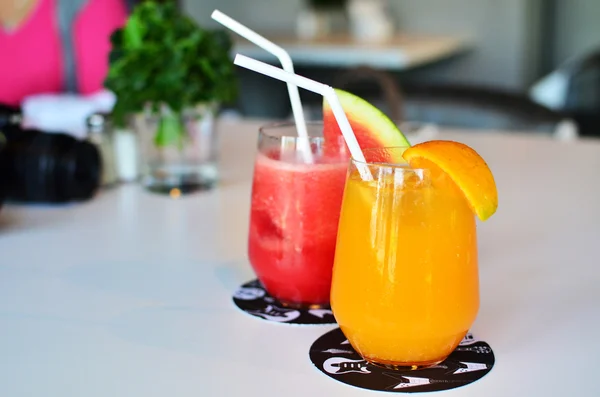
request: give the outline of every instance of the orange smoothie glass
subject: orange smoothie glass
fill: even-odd
[[[341,212],[332,279],[331,306],[338,324],[352,346],[364,359],[374,364],[395,368],[422,368],[442,362],[457,346],[474,322],[479,308],[479,290],[476,227],[475,216],[463,194],[448,176],[431,163],[422,169],[411,168],[406,164],[381,164],[381,159],[400,159],[404,148],[365,149],[366,164],[373,176],[373,181],[363,181],[356,167],[361,165],[352,159],[347,177]]]

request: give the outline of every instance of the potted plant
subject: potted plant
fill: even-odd
[[[133,11],[125,25],[112,34],[109,72],[104,85],[118,97],[112,113],[113,122],[118,126],[124,126],[132,120],[140,145],[142,160],[142,177],[145,185],[152,190],[172,193],[177,190],[181,193],[211,186],[216,182],[217,147],[213,129],[213,117],[220,105],[234,99],[237,93],[237,85],[233,64],[230,58],[232,43],[229,36],[224,31],[203,29],[190,18],[181,13],[173,2],[160,3],[153,1],[147,1],[139,4]]]

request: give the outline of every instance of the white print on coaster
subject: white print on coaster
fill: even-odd
[[[253,280],[243,285],[234,292],[233,300],[237,307],[247,313],[263,320],[279,323],[302,325],[326,325],[337,324],[330,308],[308,309],[303,309],[287,308],[269,294],[258,280]]]
[[[367,363],[352,347],[340,329],[336,328],[317,339],[310,348],[309,355],[312,362],[321,372],[334,379],[343,383],[360,388],[393,393],[409,393],[443,391],[467,385],[480,379],[491,371],[495,361],[494,355],[490,346],[485,342],[477,340],[471,333],[467,334],[463,340],[455,350],[444,362],[428,368],[416,370],[398,370],[388,369]]]

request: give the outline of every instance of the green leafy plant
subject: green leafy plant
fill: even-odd
[[[221,30],[207,30],[200,27],[190,18],[181,13],[173,2],[160,3],[153,1],[147,1],[139,4],[133,11],[126,24],[111,35],[110,67],[104,86],[115,93],[117,99],[113,112],[114,123],[123,127],[128,116],[144,111],[148,107],[157,115],[161,114],[161,107],[167,107],[170,111],[162,116],[155,142],[162,146],[174,143],[182,134],[180,115],[182,110],[203,103],[224,103],[234,100],[237,94],[237,83],[230,55],[232,42],[228,34]]]

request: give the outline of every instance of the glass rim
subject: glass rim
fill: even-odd
[[[430,170],[426,168],[419,168],[411,167],[408,162],[399,163],[377,162],[364,161],[358,160],[351,156],[350,162],[355,165],[381,168],[385,168],[400,169],[408,171],[423,171],[430,172]],[[398,149],[406,149],[412,146],[408,145],[405,146],[400,146],[378,147],[371,147],[362,149],[362,153],[373,151],[381,150]]]
[[[259,139],[263,138],[275,140],[298,141],[300,138],[297,133],[296,128],[296,123],[293,121],[276,121],[259,127]],[[324,143],[326,139],[321,130],[319,131],[319,135],[311,135],[310,127],[321,127],[324,125],[323,121],[318,120],[314,121],[307,121],[306,124],[308,128],[308,138],[311,143]],[[275,131],[286,128],[292,128],[295,132],[285,133],[274,133],[270,131]],[[339,140],[344,140],[343,136],[339,135]]]
[[[295,121],[277,121],[266,124],[259,127],[259,134],[269,139],[287,139],[298,140],[299,136],[296,134],[288,134],[276,135],[268,133],[267,130],[271,129],[295,127]],[[410,166],[408,162],[400,163],[392,163],[361,161],[350,156],[350,163],[352,164],[365,165],[370,167],[374,166],[380,168],[386,167],[396,169],[402,169],[408,171],[424,171],[429,172],[429,169],[423,168],[415,168]],[[412,146],[409,145],[404,146],[396,146],[374,147],[370,147],[362,149],[363,154],[370,151],[396,149],[406,149]],[[306,121],[306,126],[321,126],[324,124],[322,120],[315,120],[311,121]],[[309,136],[309,141],[324,141],[326,137],[322,136]],[[338,138],[344,140],[343,135]]]
[[[295,127],[295,121],[291,120],[284,121],[275,121],[259,126],[259,134],[263,135],[269,138],[298,138],[298,134],[285,134],[277,135],[269,133],[268,130],[274,130],[280,128],[284,128]],[[437,124],[411,120],[392,120],[393,123],[400,127],[403,125],[415,127],[422,126],[435,125]],[[323,126],[324,124],[323,120],[311,120],[305,122],[307,126]],[[309,139],[314,140],[312,139],[320,140],[324,138],[323,136],[309,136]],[[367,148],[362,150],[382,149],[380,148]],[[396,148],[393,146],[391,147],[383,147],[386,148]],[[339,139],[344,139],[342,135]],[[404,146],[396,146],[399,148]]]
[[[286,127],[295,126],[296,124],[295,122],[290,120],[291,121],[274,121],[263,125],[259,127],[259,130],[274,128]],[[322,125],[324,121],[320,120],[313,120],[304,122],[308,125]]]

